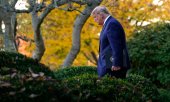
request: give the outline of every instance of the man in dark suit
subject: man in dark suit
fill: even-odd
[[[126,41],[125,34],[124,30],[122,26],[115,18],[111,16],[105,6],[98,6],[93,10],[91,14],[94,19],[98,24],[103,26],[102,30],[100,34],[99,52],[99,56],[97,68],[99,78],[103,77],[104,75],[109,74],[109,76],[113,76],[117,78],[125,78],[126,76],[127,71],[130,67],[130,65],[128,53],[126,45]]]

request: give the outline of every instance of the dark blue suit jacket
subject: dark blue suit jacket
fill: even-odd
[[[126,45],[126,41],[125,34],[124,30],[120,23],[114,18],[111,16],[110,16],[105,23],[102,30],[100,34],[99,54],[98,64],[97,68],[99,77],[101,77],[105,75],[106,73],[106,69],[109,68],[110,70],[111,66],[120,66],[118,67],[129,69],[130,67],[130,65],[128,53]]]

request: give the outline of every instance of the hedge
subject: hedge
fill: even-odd
[[[128,40],[128,46],[130,57],[132,64],[132,68],[131,72],[134,73],[139,74],[147,78],[148,78],[159,87],[170,89],[170,24],[160,23],[156,23],[158,24],[153,24],[145,27],[141,30],[133,34],[133,37]]]
[[[71,67],[63,69],[53,72],[46,66],[22,55],[21,54],[5,52],[0,52],[2,62],[0,64],[1,65],[0,72],[0,102],[28,102],[32,101],[53,102],[74,102],[76,101],[83,102],[87,101],[92,102],[104,102],[102,101],[108,102],[112,101],[117,102],[127,102],[125,101],[137,102],[156,101],[159,95],[158,91],[155,85],[154,85],[147,79],[139,75],[131,74],[125,79],[121,79],[111,78],[106,76],[101,80],[97,82],[97,77],[96,68],[94,67],[80,66],[82,67]]]

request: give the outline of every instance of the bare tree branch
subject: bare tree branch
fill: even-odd
[[[28,42],[36,42],[34,40],[27,37],[28,36],[24,36],[20,35],[22,36],[18,36],[17,35],[16,40],[20,39],[25,41]]]
[[[82,52],[83,54],[86,58],[87,59],[92,63],[96,65],[97,63],[92,59],[91,58],[89,55],[84,52]]]

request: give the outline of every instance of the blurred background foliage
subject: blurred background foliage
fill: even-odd
[[[129,38],[133,37],[133,32],[136,32],[141,30],[145,25],[154,23],[159,21],[164,22],[168,22],[170,19],[170,15],[168,7],[169,4],[170,6],[170,1],[168,0],[103,0],[102,5],[105,5],[109,10],[112,16],[113,16],[119,20],[123,26],[125,30],[127,38],[128,41],[130,39]],[[75,12],[70,12],[59,9],[55,9],[46,17],[41,27],[42,32],[44,41],[45,43],[46,50],[41,62],[47,65],[52,69],[55,69],[59,67],[63,62],[71,47],[72,43],[71,44],[72,38],[72,33],[74,21],[76,17],[80,12],[74,11]],[[96,65],[95,61],[98,54],[98,42],[99,34],[102,26],[98,26],[94,21],[92,17],[90,17],[85,24],[82,30],[81,35],[81,47],[80,52],[77,57],[74,61],[73,66],[84,65],[89,66],[94,66]],[[28,38],[33,39],[33,34],[31,26],[31,18],[29,14],[18,14],[17,17],[18,25],[17,34],[20,35],[27,36]],[[26,56],[31,56],[32,51],[34,48],[34,42],[27,42],[21,41],[20,46],[21,46],[19,51],[22,53],[28,55]]]

